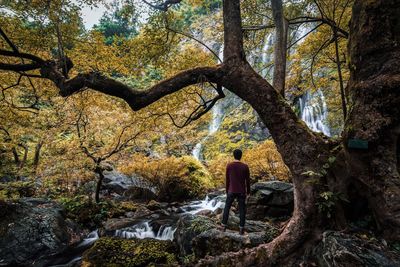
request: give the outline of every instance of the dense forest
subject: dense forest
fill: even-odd
[[[400,73],[400,2],[395,0],[118,0],[2,0],[0,8],[0,266],[400,266],[400,186],[399,163]],[[220,226],[226,199],[226,168],[235,149],[243,150],[242,161],[249,166],[251,189],[247,197],[246,235],[238,234],[239,225],[238,206],[233,206],[226,232]],[[85,20],[97,9],[102,10],[102,16],[93,26]]]

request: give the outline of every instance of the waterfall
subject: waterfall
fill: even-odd
[[[82,247],[92,245],[98,238],[99,240],[98,230],[95,230],[88,234],[88,236],[84,239],[83,239],[81,243],[79,243],[78,247]]]
[[[204,200],[195,202],[181,208],[186,212],[192,214],[196,214],[204,210],[207,210],[214,211],[219,208],[223,208],[225,201],[226,195],[221,195],[211,199],[210,199],[208,195]]]
[[[211,111],[212,113],[212,119],[209,125],[207,134],[200,142],[196,144],[192,151],[192,155],[198,160],[202,160],[202,153],[203,143],[212,135],[218,130],[222,122],[224,114],[223,115],[222,108],[220,102],[217,102],[214,106]],[[223,59],[223,46],[221,46],[220,49],[219,54],[219,58]]]
[[[269,70],[268,67],[272,60],[272,52],[270,51],[272,46],[273,46],[274,35],[273,32],[271,32],[266,35],[262,49],[262,53],[261,60],[262,63],[261,68],[261,73],[262,77],[267,78],[268,75],[269,77],[272,72],[273,74],[273,65]]]
[[[122,230],[116,230],[114,234],[114,236],[115,236],[127,239],[138,238],[138,239],[151,238],[161,240],[173,240],[176,229],[171,226],[164,225],[160,227],[160,228],[156,233],[153,229],[149,223],[149,221],[145,221],[145,222],[126,228]]]
[[[327,124],[327,107],[326,103],[325,98],[321,90],[317,90],[315,93],[311,93],[307,90],[299,100],[300,111],[300,115],[301,119],[305,122],[310,129],[316,132],[321,132],[330,137],[330,130]]]

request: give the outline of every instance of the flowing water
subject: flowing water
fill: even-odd
[[[177,223],[179,216],[186,214],[196,214],[204,210],[214,211],[219,208],[223,208],[225,201],[225,195],[220,195],[211,199],[208,195],[204,200],[198,201],[193,201],[181,207],[181,212],[177,215],[175,220],[170,221],[166,224],[158,225],[158,230],[156,224],[151,220],[144,220],[137,224],[114,231],[111,235],[121,238],[128,239],[134,239],[132,238],[141,239],[150,238],[160,240],[174,240],[174,235],[177,228]],[[99,237],[98,229],[92,232],[78,244],[72,247],[63,255],[59,255],[57,259],[55,259],[53,264],[49,264],[49,266],[58,267],[62,267],[71,266],[81,260],[83,252],[92,246]]]
[[[327,115],[328,113],[325,98],[321,90],[317,90],[315,93],[311,93],[307,90],[299,100],[300,111],[300,115],[301,119],[305,122],[310,129],[316,132],[321,132],[330,137],[330,130],[327,124]]]
[[[202,153],[203,143],[218,130],[222,122],[224,115],[223,111],[222,113],[221,101],[218,101],[214,106],[211,111],[212,113],[212,119],[209,125],[207,134],[200,142],[195,145],[192,151],[192,155],[198,160],[203,160]],[[219,58],[223,59],[223,46],[221,46],[220,49],[219,54]]]
[[[150,221],[145,221],[135,225],[131,227],[125,228],[122,230],[116,230],[114,236],[115,236],[127,239],[138,238],[138,239],[151,238],[161,240],[173,240],[175,231],[176,231],[176,227],[171,226],[167,225],[162,225],[158,231],[154,231],[152,226],[150,225]]]

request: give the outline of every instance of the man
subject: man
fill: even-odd
[[[239,205],[240,227],[240,234],[243,235],[244,233],[245,220],[246,210],[246,198],[250,193],[250,174],[248,165],[245,164],[240,161],[242,157],[242,150],[236,149],[233,154],[235,160],[227,165],[226,172],[226,190],[227,196],[223,216],[222,222],[223,230],[226,230],[227,223],[229,215],[230,209],[234,200],[237,199]]]

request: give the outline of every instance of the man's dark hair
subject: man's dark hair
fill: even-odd
[[[233,151],[233,155],[236,160],[240,160],[242,157],[242,151],[240,149],[236,149]]]

